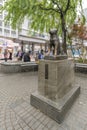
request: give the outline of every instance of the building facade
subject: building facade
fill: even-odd
[[[17,30],[19,29],[13,30],[12,27],[10,25],[10,21],[7,23],[4,22],[5,17],[7,14],[7,12],[3,11],[0,15],[0,36],[1,38],[10,39],[14,41],[15,42],[19,43],[21,46],[21,42],[24,49],[27,48],[29,48],[30,51],[32,47],[32,51],[36,50],[35,49],[35,47],[39,46],[39,48],[42,48],[44,46],[45,48],[45,43],[47,43],[48,39],[48,35],[46,34],[41,34],[38,32],[33,31],[35,30],[29,30],[29,26],[31,22],[31,21],[28,20],[30,19],[25,18],[24,23],[22,25],[21,31]],[[0,7],[4,5],[6,1],[7,0],[0,0]]]
[[[5,38],[6,37],[13,38],[17,38],[18,36],[18,30],[17,29],[15,30],[14,31],[10,25],[10,22],[6,23],[4,21],[5,15],[6,17],[7,12],[3,11],[0,15],[0,36]],[[3,6],[6,1],[7,0],[0,0],[0,7]]]

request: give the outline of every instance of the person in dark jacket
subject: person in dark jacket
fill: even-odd
[[[44,56],[43,49],[42,49],[38,56],[38,59],[44,59]]]
[[[9,51],[9,59],[12,60],[12,51]]]
[[[30,62],[30,56],[28,52],[24,54],[24,59],[23,57],[24,61],[25,62]]]

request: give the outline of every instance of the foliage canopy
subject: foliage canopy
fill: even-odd
[[[61,33],[62,39],[63,37],[63,42],[65,46],[65,53],[66,51],[66,25],[68,26],[72,24],[74,21],[77,15],[77,5],[80,9],[81,8],[82,0],[8,0],[2,9],[9,13],[8,14],[6,17],[6,21],[11,20],[11,24],[13,28],[15,28],[22,24],[25,17],[26,16],[30,21],[31,19],[31,28],[33,28],[35,30],[43,31],[48,32],[50,28],[57,28],[58,30],[59,36]]]

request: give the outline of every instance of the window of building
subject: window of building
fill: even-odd
[[[7,15],[7,13],[4,13],[4,19]]]
[[[0,2],[0,7],[1,9],[2,5]]]
[[[10,30],[4,29],[4,33],[6,34],[10,34]]]
[[[8,22],[3,25],[7,28],[10,28],[10,26],[9,22]]]
[[[2,26],[2,21],[0,19],[0,26]]]
[[[16,31],[11,31],[11,35],[14,36],[16,36]]]
[[[2,32],[2,28],[0,28],[0,35]]]
[[[16,31],[11,31],[11,34],[16,35]]]
[[[4,15],[0,14],[0,19],[3,19],[3,16]]]
[[[3,2],[3,0],[0,0],[1,5]]]

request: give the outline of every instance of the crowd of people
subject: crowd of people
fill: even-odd
[[[20,50],[19,50],[16,55],[18,61],[30,62],[30,54],[31,56],[30,51],[24,52]]]
[[[32,56],[35,60],[36,61],[40,60],[38,59],[43,59],[44,57],[44,51],[43,50],[39,51],[36,53],[35,54],[31,51],[22,52],[20,49],[17,53],[16,58],[17,56],[18,61],[30,62],[32,58]]]
[[[44,51],[43,49],[36,51],[38,52],[33,52],[28,50],[26,51],[18,50],[16,54],[17,55],[14,55],[12,50],[8,49],[10,50],[6,49],[4,51],[4,59],[6,63],[8,60],[14,60],[14,59],[18,61],[28,62],[33,61],[37,61],[41,59],[45,59],[43,58],[47,55],[52,56],[53,54],[53,50],[48,51],[50,50]],[[81,57],[82,53],[83,55],[84,60],[86,57],[87,59],[87,49],[86,47],[84,52],[83,53],[80,49],[76,49],[70,50],[72,49],[68,48],[67,53],[68,57],[78,57],[76,56]]]
[[[23,52],[20,50],[18,50],[17,54],[14,56],[12,51],[11,50],[5,49],[4,52],[4,59],[6,63],[8,60],[11,60],[15,58],[16,56],[17,61],[21,61],[28,62],[30,61],[30,52]]]
[[[49,54],[48,53],[48,51],[46,52],[42,49],[40,50],[35,53],[31,51],[26,50],[28,51],[26,51],[18,50],[15,56],[18,62],[19,61],[28,62],[32,61],[32,57],[35,61],[38,61],[40,59],[44,59],[45,55]],[[8,51],[8,49],[5,49],[4,52],[4,59],[7,63],[7,60],[11,60],[14,59],[13,52],[12,51]],[[50,52],[50,55],[52,55],[52,52]]]

